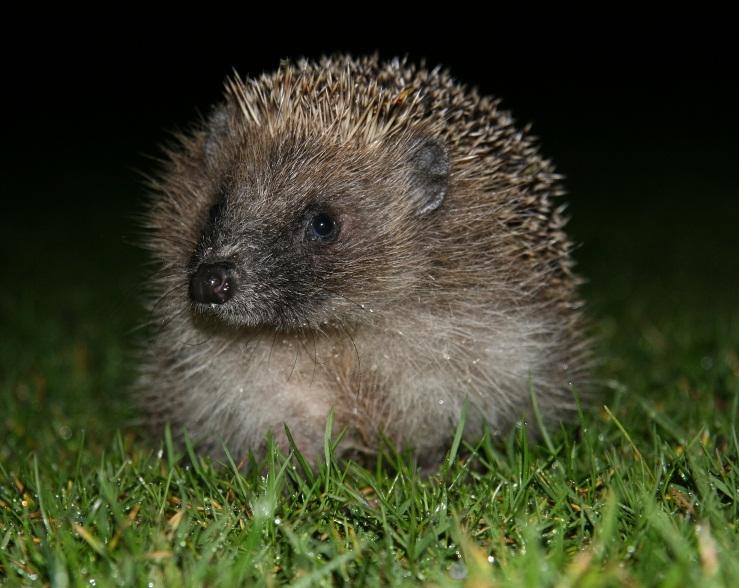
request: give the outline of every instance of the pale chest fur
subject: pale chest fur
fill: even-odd
[[[487,324],[467,325],[457,316],[417,315],[353,332],[338,329],[329,332],[288,335],[243,331],[212,341],[180,364],[183,386],[173,393],[181,395],[177,419],[188,429],[208,440],[220,439],[226,445],[244,452],[260,447],[269,431],[284,449],[288,449],[284,429],[286,424],[305,456],[315,460],[322,452],[326,417],[332,409],[335,415],[335,433],[347,429],[342,451],[376,452],[380,432],[401,446],[410,444],[420,454],[439,450],[451,436],[465,404],[469,405],[468,434],[478,436],[486,420],[494,429],[509,422],[529,402],[529,386],[540,388],[543,382],[551,382],[556,343],[543,325],[533,320],[499,314],[487,316]],[[219,453],[217,441],[211,452]]]

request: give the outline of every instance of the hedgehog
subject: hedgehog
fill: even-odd
[[[143,347],[136,395],[149,425],[160,431],[168,424],[177,440],[187,435],[198,450],[219,460],[227,452],[236,460],[264,454],[269,439],[286,452],[297,449],[313,464],[322,456],[328,416],[342,438],[336,449],[338,457],[374,458],[384,442],[413,454],[420,464],[438,464],[463,418],[465,439],[474,440],[488,431],[501,436],[538,410],[547,424],[565,422],[577,406],[577,392],[587,387],[590,353],[563,206],[561,179],[527,128],[518,128],[500,102],[454,80],[447,71],[402,59],[337,56],[281,63],[276,71],[247,80],[235,73],[226,80],[223,100],[166,147],[146,216],[146,245],[154,265],[149,306],[154,329]]]

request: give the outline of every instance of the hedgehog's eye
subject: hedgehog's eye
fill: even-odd
[[[317,241],[323,243],[329,243],[335,241],[338,236],[339,230],[339,225],[333,216],[326,212],[318,212],[309,217],[306,229],[306,239],[313,241]]]

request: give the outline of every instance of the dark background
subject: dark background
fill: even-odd
[[[3,199],[1,258],[5,273],[3,320],[10,320],[20,299],[34,304],[37,324],[64,315],[67,306],[104,308],[103,318],[126,308],[135,323],[143,273],[135,217],[144,207],[145,190],[141,175],[156,168],[151,160],[169,131],[183,126],[219,99],[224,79],[234,68],[244,77],[274,69],[282,58],[341,52],[361,54],[378,50],[384,58],[399,55],[448,67],[458,80],[501,98],[521,126],[531,122],[544,150],[565,176],[579,264],[589,281],[584,290],[596,316],[607,318],[615,307],[672,316],[697,306],[735,320],[739,261],[739,175],[737,62],[730,39],[719,32],[701,41],[695,31],[666,39],[624,30],[605,38],[594,28],[587,35],[567,34],[540,37],[523,28],[504,38],[491,31],[473,31],[460,41],[433,36],[434,43],[410,42],[404,34],[334,43],[316,38],[298,41],[286,33],[269,42],[244,34],[218,45],[190,32],[172,35],[67,31],[37,39],[35,51],[5,51],[1,194]]]

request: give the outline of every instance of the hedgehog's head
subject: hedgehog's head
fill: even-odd
[[[226,105],[214,111],[187,164],[201,176],[187,188],[198,209],[193,219],[177,219],[190,227],[194,244],[187,265],[185,286],[193,312],[237,326],[265,327],[288,330],[350,324],[366,320],[389,303],[394,307],[419,293],[420,278],[431,271],[429,249],[433,244],[433,229],[448,189],[449,159],[443,142],[420,130],[400,136],[372,141],[348,139],[337,141],[330,129],[303,124],[247,124],[240,110]]]

